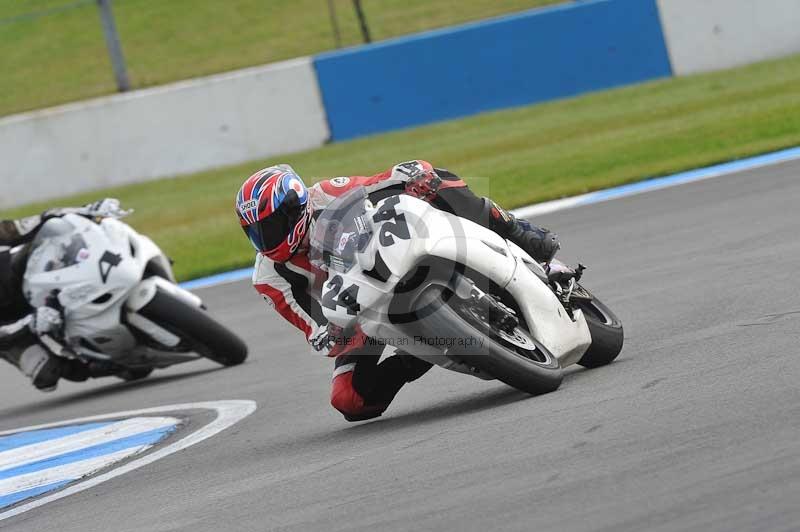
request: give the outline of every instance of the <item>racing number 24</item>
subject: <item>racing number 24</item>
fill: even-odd
[[[395,196],[386,200],[383,204],[380,211],[373,216],[374,222],[386,222],[382,225],[379,240],[381,245],[387,247],[395,243],[393,236],[403,240],[410,239],[410,233],[404,214],[398,214],[394,207],[400,202],[399,197]],[[330,289],[322,295],[322,306],[334,311],[340,306],[346,308],[348,315],[356,315],[360,310],[360,305],[357,301],[359,286],[354,284],[343,290],[343,277],[336,275],[328,280],[326,287]]]
[[[328,280],[327,285],[331,289],[324,293],[322,299],[322,306],[331,310],[336,310],[338,306],[344,307],[349,315],[356,315],[360,310],[360,306],[357,301],[358,291],[359,287],[355,284],[351,285],[342,292],[343,280],[341,276],[337,275]]]
[[[395,242],[393,235],[400,239],[405,240],[410,239],[410,234],[406,219],[404,214],[398,214],[394,207],[400,202],[399,196],[394,196],[389,198],[384,202],[379,211],[373,217],[373,222],[386,222],[381,227],[381,231],[379,237],[379,241],[382,246],[387,247],[393,245]]]

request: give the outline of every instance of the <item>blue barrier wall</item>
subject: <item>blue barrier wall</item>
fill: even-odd
[[[417,35],[353,49],[319,55],[314,60],[333,140],[339,140],[473,114],[484,111],[539,102],[671,75],[672,73],[655,0],[589,0]]]

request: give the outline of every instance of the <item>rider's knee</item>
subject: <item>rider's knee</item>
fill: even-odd
[[[350,371],[345,373],[335,376],[332,382],[331,396],[330,401],[333,407],[345,415],[356,414],[364,408],[364,400],[358,393],[353,386],[353,372]]]
[[[380,416],[386,409],[389,405],[366,405],[364,399],[355,389],[352,383],[353,371],[334,376],[332,387],[330,403],[333,407],[342,414],[347,421],[360,421]]]

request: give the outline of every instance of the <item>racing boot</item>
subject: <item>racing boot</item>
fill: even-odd
[[[523,219],[519,219],[503,209],[492,200],[485,198],[486,206],[489,212],[490,228],[502,236],[512,241],[527,253],[535,260],[542,263],[549,263],[561,247],[557,235],[545,228],[538,227]]]
[[[62,372],[66,360],[55,356],[40,343],[28,326],[31,321],[30,315],[13,323],[0,326],[0,358],[4,359],[16,367],[25,375],[30,378],[35,387],[43,391],[51,391],[55,389]]]

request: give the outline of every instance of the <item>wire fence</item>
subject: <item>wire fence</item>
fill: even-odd
[[[46,17],[50,17],[81,8],[92,3],[97,6],[103,33],[118,91],[123,92],[131,89],[131,84],[127,72],[126,62],[119,33],[114,16],[112,4],[113,0],[77,0],[23,13],[0,18],[0,26],[4,26],[31,21]],[[342,44],[342,38],[335,0],[326,0],[325,4],[328,12],[335,47],[340,48]],[[353,8],[358,19],[364,43],[371,42],[369,25],[360,0],[352,0]]]
[[[478,19],[565,0],[354,0],[145,0],[0,0],[0,116],[50,105],[297,57],[461,22]]]

